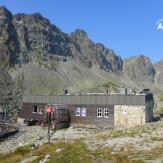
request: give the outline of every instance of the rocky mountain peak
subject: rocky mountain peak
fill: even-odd
[[[21,52],[25,53],[25,59],[28,54],[28,58],[29,57],[28,53],[32,53],[32,57],[36,55],[41,57],[44,56],[58,55],[65,56],[71,55],[71,52],[69,44],[70,44],[70,41],[67,35],[65,34],[58,28],[54,25],[52,25],[48,19],[44,18],[41,14],[37,13],[33,13],[35,14],[15,14],[13,23],[15,28],[16,29],[19,41]],[[20,57],[24,59],[24,55]]]
[[[0,16],[1,20],[3,18],[9,18],[7,19],[11,18],[10,19],[12,18],[12,15],[10,11],[9,10],[8,11],[6,7],[2,6],[0,6]]]
[[[31,22],[38,23],[40,22],[48,25],[51,25],[49,20],[45,18],[39,13],[29,14],[19,13],[15,15],[14,14],[14,19],[19,22],[19,21],[23,21],[21,22],[25,23],[30,20]]]
[[[138,61],[139,59],[141,63],[145,65],[152,64],[149,58],[149,57],[143,55],[139,55],[141,56],[138,56]]]
[[[160,61],[154,64],[155,66],[156,67],[163,70],[163,60]]]
[[[105,48],[103,44],[101,43],[96,43],[95,46],[97,49],[104,50]]]
[[[19,50],[19,49],[17,41],[16,32],[14,27],[12,23],[13,16],[12,15],[4,6],[1,6],[0,9],[0,42],[0,64],[2,64],[6,66],[11,65],[9,64],[13,61],[14,63],[16,60],[16,54]]]
[[[116,72],[122,69],[122,62],[121,58],[117,57],[113,50],[107,48],[102,44],[96,44],[89,38],[88,38],[87,34],[84,30],[80,29],[76,29],[71,35],[66,34],[57,27],[55,25],[51,24],[49,20],[45,18],[39,13],[29,14],[17,13],[19,14],[14,15],[7,25],[5,21],[2,26],[4,27],[0,28],[3,32],[2,36],[3,36],[1,40],[4,42],[1,47],[1,51],[4,51],[0,57],[4,59],[6,54],[8,54],[8,62],[10,61],[15,64],[16,62],[20,64],[26,63],[32,60],[33,57],[37,57],[42,58],[46,57],[47,60],[49,56],[56,56],[67,57],[72,56],[73,60],[84,65],[89,68],[95,65],[104,70],[109,72],[110,71]],[[8,12],[11,18],[12,17],[11,13],[6,9],[2,7],[2,10],[6,10],[7,14]]]
[[[87,33],[82,29],[76,29],[75,32],[74,31],[71,35],[74,37],[76,37],[82,39],[83,38],[84,39],[88,38]]]
[[[118,72],[122,70],[122,60],[118,55],[117,57],[113,50],[106,47],[101,43],[95,43],[88,37],[86,32],[85,31],[81,29],[77,29],[75,32],[71,33],[71,39],[78,48],[80,53],[78,54],[81,54],[77,56],[77,59],[86,66],[90,68],[94,64],[105,71],[110,72],[110,71],[114,72]]]
[[[151,62],[149,58],[143,55],[139,55],[139,56],[130,57],[130,58],[124,60],[123,68],[123,72],[126,77],[135,82],[139,82],[140,83],[145,81],[148,82],[154,82],[155,73],[155,69]]]
[[[47,19],[43,17],[40,13],[36,13],[29,15],[36,21],[40,20],[43,21],[47,21]],[[48,20],[48,22],[49,22],[49,21]]]
[[[38,85],[38,90],[42,90],[42,86],[49,89],[49,83],[51,87],[58,89],[71,86],[76,82],[80,85],[83,83],[83,87],[87,86],[87,82],[90,84],[89,78],[92,80],[94,85],[95,80],[103,82],[110,79],[106,76],[115,75],[115,82],[119,82],[117,76],[123,73],[125,79],[135,85],[142,85],[147,83],[156,84],[163,89],[163,60],[153,65],[148,57],[142,54],[138,56],[128,58],[123,61],[121,57],[116,55],[113,49],[108,48],[101,43],[96,43],[91,40],[85,31],[81,29],[77,29],[72,33],[70,35],[63,32],[56,26],[52,24],[49,20],[45,18],[39,13],[29,14],[19,13],[13,16],[5,7],[1,6],[0,9],[0,65],[9,67],[10,71],[15,71],[13,74],[15,79],[22,73],[24,77],[25,88],[31,92],[38,91],[34,88]],[[81,79],[81,83],[77,82]],[[96,84],[95,87],[97,89]]]

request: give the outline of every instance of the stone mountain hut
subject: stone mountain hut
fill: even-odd
[[[49,105],[53,106],[56,110],[53,121],[54,120],[57,125],[61,124],[59,128],[74,125],[89,125],[102,127],[106,126],[107,127],[132,127],[138,125],[142,125],[148,122],[152,121],[153,115],[153,111],[154,103],[153,94],[149,92],[147,93],[143,93],[134,95],[132,94],[116,94],[112,95],[104,94],[92,94],[72,95],[66,94],[68,95],[31,95],[23,97],[23,104],[22,109],[19,114],[19,118],[30,119],[34,119],[40,121],[45,121],[45,113],[48,106]]]

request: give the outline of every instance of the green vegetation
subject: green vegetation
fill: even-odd
[[[58,62],[54,61],[53,61],[51,65],[51,67],[54,71],[58,71],[59,66],[60,66]]]
[[[161,94],[159,98],[160,101],[163,102],[163,94]]]
[[[119,163],[144,163],[144,161],[138,159],[136,160],[132,159],[135,157],[132,155],[136,155],[134,153],[133,147],[131,151],[129,147],[127,149],[125,148],[120,149],[120,151],[113,152],[112,149],[108,148],[105,148],[101,150],[98,150],[95,154],[97,158],[101,158],[101,160],[112,161],[110,162]]]
[[[81,74],[81,70],[76,66],[73,66],[73,69],[80,74]]]
[[[110,138],[113,139],[111,138],[126,137],[136,137],[137,135],[141,136],[141,134],[146,133],[150,134],[153,131],[157,129],[156,125],[155,127],[153,127],[149,125],[145,125],[143,126],[139,126],[127,129],[128,128],[121,130],[110,129],[109,131],[101,132],[99,134],[98,133],[96,137],[97,139],[108,140],[106,139]]]
[[[161,137],[152,137],[151,140],[154,141],[163,141],[163,137],[159,138]]]
[[[108,91],[113,91],[111,90],[116,91],[117,91],[118,85],[114,83],[109,81],[109,82],[104,83],[102,86],[106,89],[108,89]]]
[[[0,155],[0,162],[3,163],[12,163],[10,162],[14,163],[18,162],[24,158],[25,155],[26,157],[31,150],[32,150],[31,147],[27,146],[29,147],[21,147],[17,149],[13,152],[5,155]]]
[[[133,151],[133,148],[128,147],[126,151],[126,148],[122,148],[117,152],[113,152],[112,149],[108,148],[100,148],[95,151],[90,151],[86,146],[82,139],[80,139],[72,142],[61,142],[55,143],[45,144],[37,148],[31,147],[30,146],[26,147],[22,147],[11,153],[5,155],[1,155],[0,158],[0,162],[3,163],[10,163],[12,159],[12,162],[14,163],[18,162],[27,158],[29,158],[33,156],[39,156],[33,162],[33,163],[37,163],[41,160],[44,159],[47,154],[51,156],[50,157],[48,161],[50,163],[78,163],[89,163],[99,161],[113,161],[116,163],[120,163],[118,162],[125,163],[141,163],[144,161],[138,160],[131,160],[129,156],[132,155],[136,157],[136,156]]]
[[[60,143],[58,147],[63,150],[59,153],[54,152],[49,162],[51,163],[58,162],[56,163],[60,163],[64,162],[62,163],[70,162],[74,163],[79,162],[77,163],[83,162],[87,163],[91,162],[92,159],[90,151],[88,150],[83,142],[84,141],[79,141],[76,141],[72,143]]]
[[[156,114],[159,114],[157,115],[163,114],[163,94],[161,94],[158,98],[157,107]]]
[[[50,62],[46,61],[44,61],[44,59],[40,57],[36,57],[38,58],[34,58],[33,62],[35,63],[41,67],[42,67],[48,70],[52,70],[57,71],[59,66],[59,62],[54,59],[50,59],[52,60]]]
[[[34,145],[19,148],[13,152],[5,155],[0,155],[0,163],[6,163],[15,162],[20,162],[21,160],[25,160],[28,158],[36,159],[32,163],[37,163],[45,158],[48,154],[50,157],[48,161],[50,163],[84,163],[103,162],[126,163],[142,163],[148,160],[152,161],[158,159],[162,159],[163,151],[163,147],[160,146],[154,149],[152,147],[149,151],[147,150],[142,150],[140,151],[136,149],[135,145],[131,143],[125,144],[121,146],[112,146],[114,147],[105,146],[105,144],[96,144],[96,148],[92,149],[88,148],[87,140],[83,138],[84,139],[80,139],[68,141],[64,140],[56,141],[49,143],[47,143],[39,147]],[[103,142],[109,139],[128,137],[142,136],[142,134],[147,133],[150,135],[153,131],[158,129],[163,126],[162,122],[159,126],[156,122],[151,124],[147,124],[143,126],[139,126],[132,128],[124,130],[113,130],[113,129],[98,131],[93,139],[98,141],[103,140]],[[146,140],[146,143],[150,142],[159,141],[163,141],[163,137],[156,137],[152,136],[150,139]],[[93,143],[94,141],[88,140],[89,143]],[[88,136],[87,139],[91,139]]]
[[[108,82],[102,85],[106,88],[115,87],[118,87],[118,85],[114,83],[109,81],[110,82]]]
[[[86,146],[82,140],[76,140],[78,141],[70,142],[63,142],[55,143],[45,144],[40,147],[35,149],[30,147],[23,147],[19,148],[13,152],[5,155],[1,155],[0,158],[0,162],[3,163],[10,163],[12,159],[12,162],[18,162],[26,158],[33,156],[39,156],[39,158],[35,161],[33,162],[40,162],[38,161],[46,156],[44,155],[50,154],[51,157],[50,158],[49,162],[52,163],[60,163],[73,162],[71,163],[81,162],[88,163],[92,161],[92,155],[88,149],[87,150]],[[57,153],[57,149],[60,149],[59,153],[58,151]]]

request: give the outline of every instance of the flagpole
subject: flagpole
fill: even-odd
[[[50,135],[51,137],[50,132],[50,118],[51,114],[52,113],[48,112],[48,143],[50,143]]]

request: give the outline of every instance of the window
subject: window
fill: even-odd
[[[104,118],[109,118],[109,108],[104,108]]]
[[[86,116],[86,108],[82,108],[81,115],[82,116]]]
[[[75,112],[75,116],[80,116],[80,107],[77,107]]]
[[[35,105],[33,107],[33,113],[36,113],[43,114],[43,107],[40,105],[41,106]]]
[[[38,107],[39,106],[35,105],[33,107],[33,113],[38,113]]]
[[[43,114],[43,108],[40,104],[39,109],[39,114]]]
[[[102,108],[97,108],[97,117],[102,117]]]

